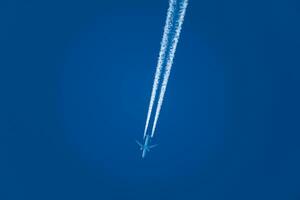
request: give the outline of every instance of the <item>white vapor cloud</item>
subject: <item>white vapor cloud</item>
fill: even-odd
[[[164,98],[165,93],[173,63],[173,62],[175,55],[177,45],[179,40],[182,27],[182,23],[183,24],[187,6],[188,4],[188,0],[183,0],[182,4],[180,5],[179,16],[177,21],[176,22],[175,33],[172,39],[172,41],[169,53],[167,56],[167,62],[163,80],[159,97],[158,104],[156,110],[154,121],[152,129],[151,137],[153,137],[155,132],[156,127],[159,116]]]
[[[172,26],[174,22],[173,23],[174,16],[174,12],[176,5],[176,0],[170,0],[169,3],[169,7],[167,12],[167,16],[164,28],[163,37],[161,42],[161,46],[155,74],[153,86],[151,94],[151,96],[148,111],[145,127],[144,132],[144,136],[145,138],[148,129],[149,123],[155,100],[158,87],[160,80],[161,72],[163,63],[166,56],[166,52],[168,45],[169,37]]]

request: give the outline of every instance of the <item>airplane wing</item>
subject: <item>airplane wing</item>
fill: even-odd
[[[149,148],[153,148],[157,146],[159,144],[157,144],[149,146]]]
[[[136,140],[136,142],[141,148],[143,146],[140,142]]]

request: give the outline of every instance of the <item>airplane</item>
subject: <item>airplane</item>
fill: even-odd
[[[149,152],[151,148],[155,148],[153,147],[157,146],[157,144],[153,145],[150,145],[150,135],[147,135],[145,138],[144,146],[143,144],[142,144],[138,141],[135,142],[140,146],[140,150],[142,150],[142,157],[143,159],[146,155],[146,152]]]

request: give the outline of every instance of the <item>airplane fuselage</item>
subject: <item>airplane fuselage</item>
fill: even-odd
[[[150,137],[148,134],[145,139],[144,146],[143,144],[142,151],[142,158],[144,158],[146,154],[147,151],[149,151],[149,147]]]

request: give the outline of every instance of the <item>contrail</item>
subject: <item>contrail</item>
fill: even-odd
[[[176,0],[170,0],[169,3],[169,7],[167,12],[167,16],[164,28],[163,37],[161,43],[161,47],[160,49],[158,61],[156,69],[154,81],[149,105],[147,117],[144,132],[144,138],[146,135],[147,131],[152,111],[159,83],[160,79],[163,62],[164,61],[167,48],[169,39],[169,35],[173,24],[173,17],[176,4]]]
[[[173,38],[172,42],[168,56],[167,64],[166,65],[166,69],[163,80],[159,97],[158,104],[156,110],[154,121],[152,129],[151,137],[153,137],[155,132],[156,127],[164,97],[170,74],[173,62],[174,57],[175,55],[176,49],[180,35],[180,34],[184,20],[185,15],[187,6],[188,4],[188,0],[183,0],[183,2],[180,6],[179,17],[177,21],[176,20],[175,34]]]

